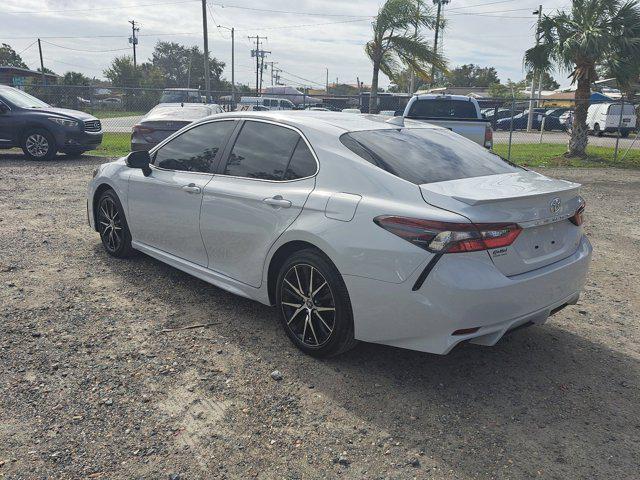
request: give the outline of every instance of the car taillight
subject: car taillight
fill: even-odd
[[[468,252],[491,249],[509,246],[513,243],[522,230],[517,224],[509,223],[483,224],[455,223],[435,221],[396,216],[377,216],[374,221],[377,225],[425,250],[436,253],[453,253]]]
[[[492,129],[490,125],[486,125],[485,132],[484,144],[485,148],[491,149],[493,145],[493,133]]]
[[[584,220],[584,212],[586,204],[586,203],[583,199],[581,203],[581,204],[578,208],[573,216],[568,219],[574,224],[574,225],[579,226],[583,224]]]
[[[135,133],[142,134],[146,134],[153,133],[155,130],[152,128],[143,125],[137,124],[133,126],[133,132]]]

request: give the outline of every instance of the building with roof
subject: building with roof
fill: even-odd
[[[22,68],[10,66],[0,66],[0,85],[6,85],[15,86],[15,87],[27,84],[27,79],[34,79],[33,83],[40,83],[42,80],[42,73],[38,71]],[[45,82],[48,84],[56,84],[58,76],[54,74],[45,73]]]

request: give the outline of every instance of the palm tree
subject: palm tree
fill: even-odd
[[[422,0],[387,0],[385,4],[381,7],[372,25],[374,37],[366,44],[365,51],[373,63],[373,70],[369,108],[370,113],[377,113],[377,97],[379,74],[380,70],[392,80],[402,71],[403,65],[409,66],[418,76],[428,77],[427,69],[429,64],[434,64],[440,69],[445,69],[445,60],[433,50],[420,34],[414,30],[415,26],[428,28],[432,28],[435,24],[435,19]]]
[[[538,65],[545,58],[556,64],[559,68],[570,72],[569,78],[577,85],[575,96],[576,104],[572,131],[568,146],[567,156],[584,156],[588,140],[588,132],[586,121],[590,98],[592,82],[597,79],[596,67],[614,59],[636,58],[640,51],[640,7],[637,0],[573,0],[571,12],[558,12],[552,15],[545,15],[541,21],[538,33],[541,38],[540,44],[526,51],[525,63],[530,66]]]

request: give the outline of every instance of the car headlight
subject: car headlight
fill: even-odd
[[[78,126],[79,123],[77,121],[64,118],[52,117],[51,117],[47,119],[54,122],[62,126],[67,127],[74,127]]]

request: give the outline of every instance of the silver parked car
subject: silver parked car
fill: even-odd
[[[180,103],[161,103],[148,112],[132,129],[131,142],[131,151],[145,150],[149,150],[156,145],[180,129],[192,122],[214,114],[223,112],[223,108],[216,104]]]
[[[445,128],[395,118],[339,113],[299,111],[295,112],[237,112],[221,114],[190,124],[148,152],[136,152],[98,168],[88,190],[88,223],[99,232],[107,253],[122,258],[137,250],[231,292],[278,307],[284,330],[299,349],[322,357],[343,352],[360,340],[443,354],[462,341],[493,346],[507,331],[530,324],[540,324],[564,306],[576,303],[584,284],[592,249],[582,229],[584,203],[577,184],[551,178],[520,168]]]

